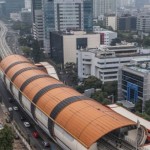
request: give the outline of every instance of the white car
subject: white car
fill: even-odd
[[[13,108],[11,107],[8,108],[9,111],[13,111]]]
[[[19,109],[17,108],[19,107],[15,106],[12,108],[16,111]]]
[[[28,122],[24,122],[24,126],[28,128],[29,126],[30,128],[30,123]]]

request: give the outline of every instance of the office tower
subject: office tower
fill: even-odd
[[[42,42],[43,40],[43,21],[42,6],[42,0],[32,0],[32,15],[33,29],[33,34],[35,39],[37,39],[37,40]]]
[[[81,30],[92,31],[92,25],[93,15],[92,17],[93,12],[93,8],[92,3],[93,5],[93,0],[75,0],[77,1],[72,0],[68,1],[69,0],[55,0],[51,1],[47,0],[43,0],[43,11],[44,17],[43,15],[44,31],[44,49],[45,47],[46,51],[49,51],[49,32],[52,31],[63,31],[68,29],[73,30]]]
[[[31,0],[25,0],[25,8],[30,9],[31,9]]]

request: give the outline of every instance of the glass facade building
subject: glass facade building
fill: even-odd
[[[83,7],[84,17],[83,15],[84,19],[84,30],[88,31],[92,31],[93,29],[93,0],[84,0],[83,3]]]
[[[44,44],[47,52],[48,51],[50,50],[49,33],[51,31],[65,31],[69,29],[74,30],[79,30],[92,31],[93,15],[93,0],[75,0],[77,1],[72,0],[68,1],[69,0],[55,0],[51,1],[47,0],[44,0],[43,3],[43,11],[44,35]]]
[[[32,12],[32,17],[34,23],[35,21],[35,10],[41,10],[42,8],[42,0],[32,0],[31,2]]]

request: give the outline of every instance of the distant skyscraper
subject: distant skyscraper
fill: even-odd
[[[25,0],[25,8],[30,9],[31,9],[31,0]]]
[[[105,14],[109,14],[116,13],[116,11],[117,5],[116,0],[93,0],[93,9],[94,13],[92,14],[94,14],[94,18],[98,18],[97,17]]]
[[[56,31],[70,29],[75,30],[73,29],[81,30],[92,31],[93,12],[93,8],[92,3],[93,5],[93,0],[70,0],[71,1],[65,0],[55,0],[51,1],[47,0],[43,0],[43,11],[44,17],[43,15],[44,23],[44,37],[45,35],[44,43],[46,51],[49,51],[49,32],[52,31]]]
[[[42,6],[42,0],[32,0],[31,2],[32,8],[31,6],[32,11],[32,15],[33,29],[34,38],[38,40],[39,41],[43,41],[43,21]]]

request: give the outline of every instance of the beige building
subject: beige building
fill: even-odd
[[[105,19],[105,25],[108,26],[106,27],[111,26],[113,30],[117,30],[117,16],[113,15],[109,15],[111,16],[106,16]]]
[[[99,47],[100,43],[100,34],[93,33],[89,34],[83,31],[71,31],[69,32],[51,32],[50,34],[50,38],[51,54],[51,58],[57,63],[65,64],[68,62],[72,62],[76,63],[77,56],[77,50],[88,48],[94,48]]]

